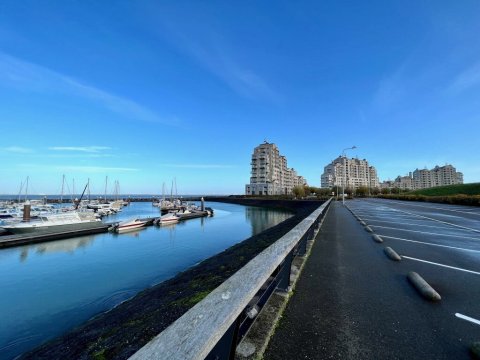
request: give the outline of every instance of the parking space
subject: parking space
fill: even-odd
[[[364,200],[367,203],[374,204],[379,207],[386,208],[390,211],[401,213],[401,214],[433,221],[450,225],[450,226],[467,229],[471,231],[476,232],[480,235],[480,209],[473,207],[465,207],[453,205],[429,203],[425,203],[401,201],[377,199]]]
[[[440,317],[452,321],[464,321],[470,324],[469,331],[476,332],[480,339],[480,208],[453,206],[441,204],[415,203],[372,199],[347,201],[348,208],[362,220],[378,235],[384,240],[383,245],[392,247],[402,258],[402,267],[418,273],[434,287],[442,296],[441,306],[436,309]]]
[[[339,201],[332,204],[305,268],[264,358],[270,360],[293,358],[317,359],[321,358],[398,359],[470,359],[469,347],[480,338],[480,233],[423,217],[421,211],[414,212],[385,201],[355,200],[346,202],[347,209]],[[421,275],[441,296],[441,301],[435,302],[423,298],[407,279],[407,274],[413,271]],[[391,261],[383,252],[388,245],[402,256],[402,261]],[[383,238],[383,243],[374,242],[370,230]],[[356,221],[348,209],[357,217],[362,221]]]

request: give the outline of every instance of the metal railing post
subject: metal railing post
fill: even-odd
[[[307,239],[309,240],[313,240],[314,238],[314,228],[315,227],[311,226],[307,233]]]
[[[204,360],[233,360],[235,355],[235,350],[237,345],[238,327],[238,318],[229,328],[211,351]]]
[[[298,246],[297,253],[298,256],[303,256],[306,254],[307,250],[307,243],[308,237],[306,233],[301,239]]]
[[[282,291],[288,292],[290,284],[291,265],[293,260],[293,249],[286,257],[282,265],[280,265],[281,267],[279,274],[279,281],[277,286],[277,290],[278,289]]]

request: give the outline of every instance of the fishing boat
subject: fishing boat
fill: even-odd
[[[112,230],[118,233],[122,233],[139,229],[145,227],[149,220],[144,220],[136,218],[134,219],[133,219],[121,222],[113,226]]]
[[[9,232],[15,234],[38,233],[54,233],[68,231],[83,230],[92,229],[98,227],[102,224],[100,220],[89,214],[72,211],[73,212],[62,213],[40,216],[38,220],[30,221],[24,221],[12,224],[2,225],[2,227]]]

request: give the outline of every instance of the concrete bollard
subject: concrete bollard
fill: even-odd
[[[383,243],[383,239],[378,235],[377,234],[373,234],[372,237],[375,242],[379,243]]]
[[[416,272],[410,271],[407,275],[407,277],[410,282],[422,296],[429,300],[434,301],[439,301],[441,300],[441,296]]]
[[[401,261],[401,256],[390,247],[386,247],[384,250],[385,254],[392,260],[397,261]]]

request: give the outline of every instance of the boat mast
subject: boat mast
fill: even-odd
[[[73,177],[72,182],[72,200],[75,196],[75,181]]]
[[[177,187],[176,178],[175,176],[174,180],[175,184],[175,197],[178,199]]]
[[[27,199],[28,191],[29,177],[28,175],[26,181],[25,196],[25,202]]]
[[[18,195],[18,203],[20,203],[21,196],[23,188],[24,183],[23,182],[22,180],[21,183]]]
[[[88,181],[86,185],[78,202],[75,207],[76,211],[77,210],[79,205],[81,202],[85,192],[88,186],[88,190],[89,188],[89,178]]]
[[[87,191],[88,197],[88,202],[90,203],[91,198],[90,197],[91,193],[90,195],[90,188],[89,184],[90,180],[89,177],[87,183],[88,189],[88,193]]]
[[[114,192],[113,194],[115,201],[118,200],[118,187],[117,180],[115,180],[114,183]]]
[[[106,176],[105,187],[105,194],[104,203],[107,203],[107,188],[108,180],[108,176]]]
[[[60,203],[63,204],[63,198],[64,190],[65,180],[65,176],[63,173],[62,181],[62,185],[61,194]]]

